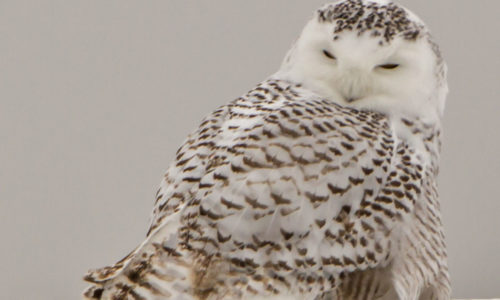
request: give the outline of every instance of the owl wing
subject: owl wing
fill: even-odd
[[[397,152],[397,142],[387,117],[377,113],[345,108],[323,99],[299,86],[281,81],[268,81],[208,117],[178,152],[175,166],[170,169],[159,193],[152,224],[152,231],[160,227],[169,216],[177,211],[183,211],[181,228],[189,232],[189,248],[225,253],[236,262],[251,261],[260,266],[270,262],[285,261],[289,267],[296,268],[298,264],[309,270],[316,268],[336,271],[352,271],[377,265],[389,259],[391,244],[389,236],[402,217],[410,212],[419,191],[416,185],[402,185],[396,177],[401,176],[407,181],[417,180],[416,171],[410,163],[404,164]],[[316,263],[312,268],[306,261]]]
[[[392,183],[394,176],[412,176],[412,170],[396,161],[396,142],[387,118],[379,114],[342,107],[288,82],[271,80],[261,84],[245,96],[216,111],[202,123],[179,150],[161,185],[154,209],[151,227],[145,242],[123,261],[112,267],[91,273],[87,279],[91,281],[106,281],[118,275],[130,261],[155,241],[167,245],[169,249],[181,248],[204,253],[222,253],[235,267],[248,269],[270,267],[276,272],[285,274],[293,270],[319,274],[349,272],[382,265],[391,259],[391,235],[399,222],[412,208],[412,200],[417,198],[418,189]]]

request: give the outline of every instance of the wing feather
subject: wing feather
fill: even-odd
[[[411,198],[417,199],[417,192],[403,186],[390,186],[391,178],[398,176],[412,176],[412,164],[403,165],[395,157],[399,146],[390,127],[388,118],[377,113],[345,108],[321,98],[299,86],[284,81],[268,80],[244,96],[217,110],[203,121],[199,128],[182,145],[166,174],[158,192],[147,240],[124,260],[111,267],[90,274],[87,279],[94,282],[101,282],[115,278],[126,269],[128,263],[155,243],[177,247],[204,254],[219,254],[236,269],[255,270],[270,269],[284,278],[291,274],[315,274],[320,277],[326,274],[339,274],[387,265],[394,251],[390,236],[396,234],[398,222],[412,210]]]

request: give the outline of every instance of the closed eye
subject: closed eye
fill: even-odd
[[[385,64],[377,66],[377,67],[389,70],[395,69],[400,66],[398,65],[400,64],[396,64],[388,63],[390,64]]]
[[[335,56],[326,50],[323,50],[323,54],[330,59],[334,59],[335,61],[336,57]]]

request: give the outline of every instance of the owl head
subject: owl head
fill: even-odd
[[[324,6],[317,10],[287,55],[278,74],[282,77],[302,84],[321,96],[339,104],[360,109],[377,111],[390,116],[414,116],[430,122],[439,120],[442,115],[447,92],[446,67],[437,44],[433,40],[425,24],[414,14],[405,8],[387,0],[341,0]]]

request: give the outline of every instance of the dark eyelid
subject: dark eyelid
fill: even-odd
[[[399,65],[399,64],[390,63],[388,64],[379,65],[378,67],[380,67],[384,69],[394,69],[400,66]]]
[[[323,50],[324,55],[329,58],[332,59],[336,59],[336,57],[326,50]]]

